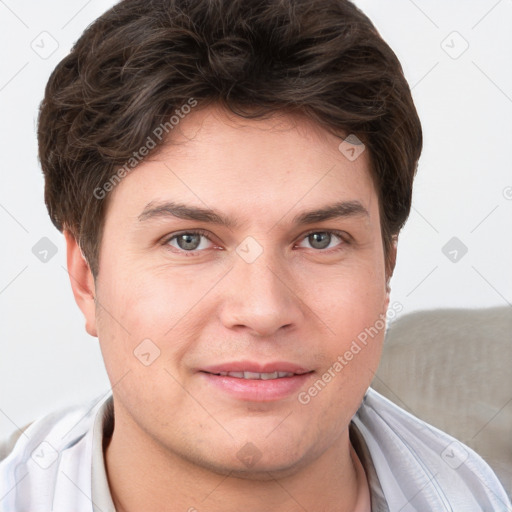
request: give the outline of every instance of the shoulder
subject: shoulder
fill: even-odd
[[[60,409],[47,414],[38,418],[20,429],[15,430],[8,438],[0,441],[0,462],[12,455],[14,450],[20,452],[20,447],[27,448],[31,447],[37,439],[44,437],[52,437],[53,431],[58,431],[61,424],[66,424],[68,419],[81,412],[84,413],[84,405],[77,405]]]
[[[70,484],[70,474],[75,483],[81,482],[82,488],[90,487],[92,434],[97,413],[105,404],[105,397],[87,403],[79,404],[58,410],[37,419],[21,431],[17,431],[4,445],[5,458],[0,462],[0,510],[16,510],[30,504],[33,510],[44,510],[48,505],[45,500],[49,500],[49,504],[59,499],[58,495],[65,486]]]
[[[429,510],[470,510],[512,511],[510,502],[498,479],[485,461],[474,451],[451,436],[430,425],[409,413],[370,388],[353,420],[363,437],[374,465],[390,508]]]
[[[14,447],[19,438],[30,425],[30,424],[26,425],[26,426],[16,430],[7,438],[3,440],[0,440],[0,462],[7,457]]]

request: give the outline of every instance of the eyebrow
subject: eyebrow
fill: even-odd
[[[214,224],[226,227],[230,229],[238,227],[239,223],[233,218],[228,216],[224,216],[220,213],[212,209],[192,206],[170,201],[156,203],[151,201],[144,209],[137,219],[142,222],[157,218],[164,218],[171,217]],[[356,200],[350,201],[342,201],[317,209],[306,211],[296,215],[292,221],[292,225],[301,225],[308,224],[341,218],[345,218],[363,216],[369,217],[369,212],[360,202]]]

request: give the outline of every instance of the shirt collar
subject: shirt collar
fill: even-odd
[[[349,426],[349,433],[350,441],[365,471],[370,490],[371,502],[372,507],[371,508],[372,512],[389,512],[389,507],[385,498],[383,490],[373,463],[370,453],[363,436],[353,421]]]
[[[111,438],[114,427],[113,397],[111,395],[104,403],[96,416],[93,428],[93,437],[91,478],[92,482],[91,496],[93,505],[93,512],[116,512],[110,491],[107,478],[104,458],[104,450]]]

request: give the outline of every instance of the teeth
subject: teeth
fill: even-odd
[[[263,374],[260,374],[255,372],[243,372],[243,378],[246,379],[261,379]],[[267,375],[266,373],[265,375]]]
[[[287,372],[279,372],[265,373],[251,372],[245,371],[247,372],[219,372],[218,375],[254,380],[267,380],[280,378],[293,376],[295,373]]]

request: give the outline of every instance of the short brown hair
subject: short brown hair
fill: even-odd
[[[122,0],[88,27],[50,77],[40,109],[38,128],[39,156],[45,178],[45,200],[51,219],[59,230],[68,229],[77,240],[95,277],[99,270],[99,249],[108,195],[103,201],[94,190],[104,186],[147,140],[149,134],[192,98],[201,106],[216,103],[245,118],[265,117],[281,110],[303,114],[339,136],[341,131],[355,135],[365,144],[370,156],[372,174],[379,196],[382,232],[385,254],[410,213],[413,181],[422,147],[421,125],[400,62],[368,18],[348,0]],[[170,139],[156,140],[156,150]]]

